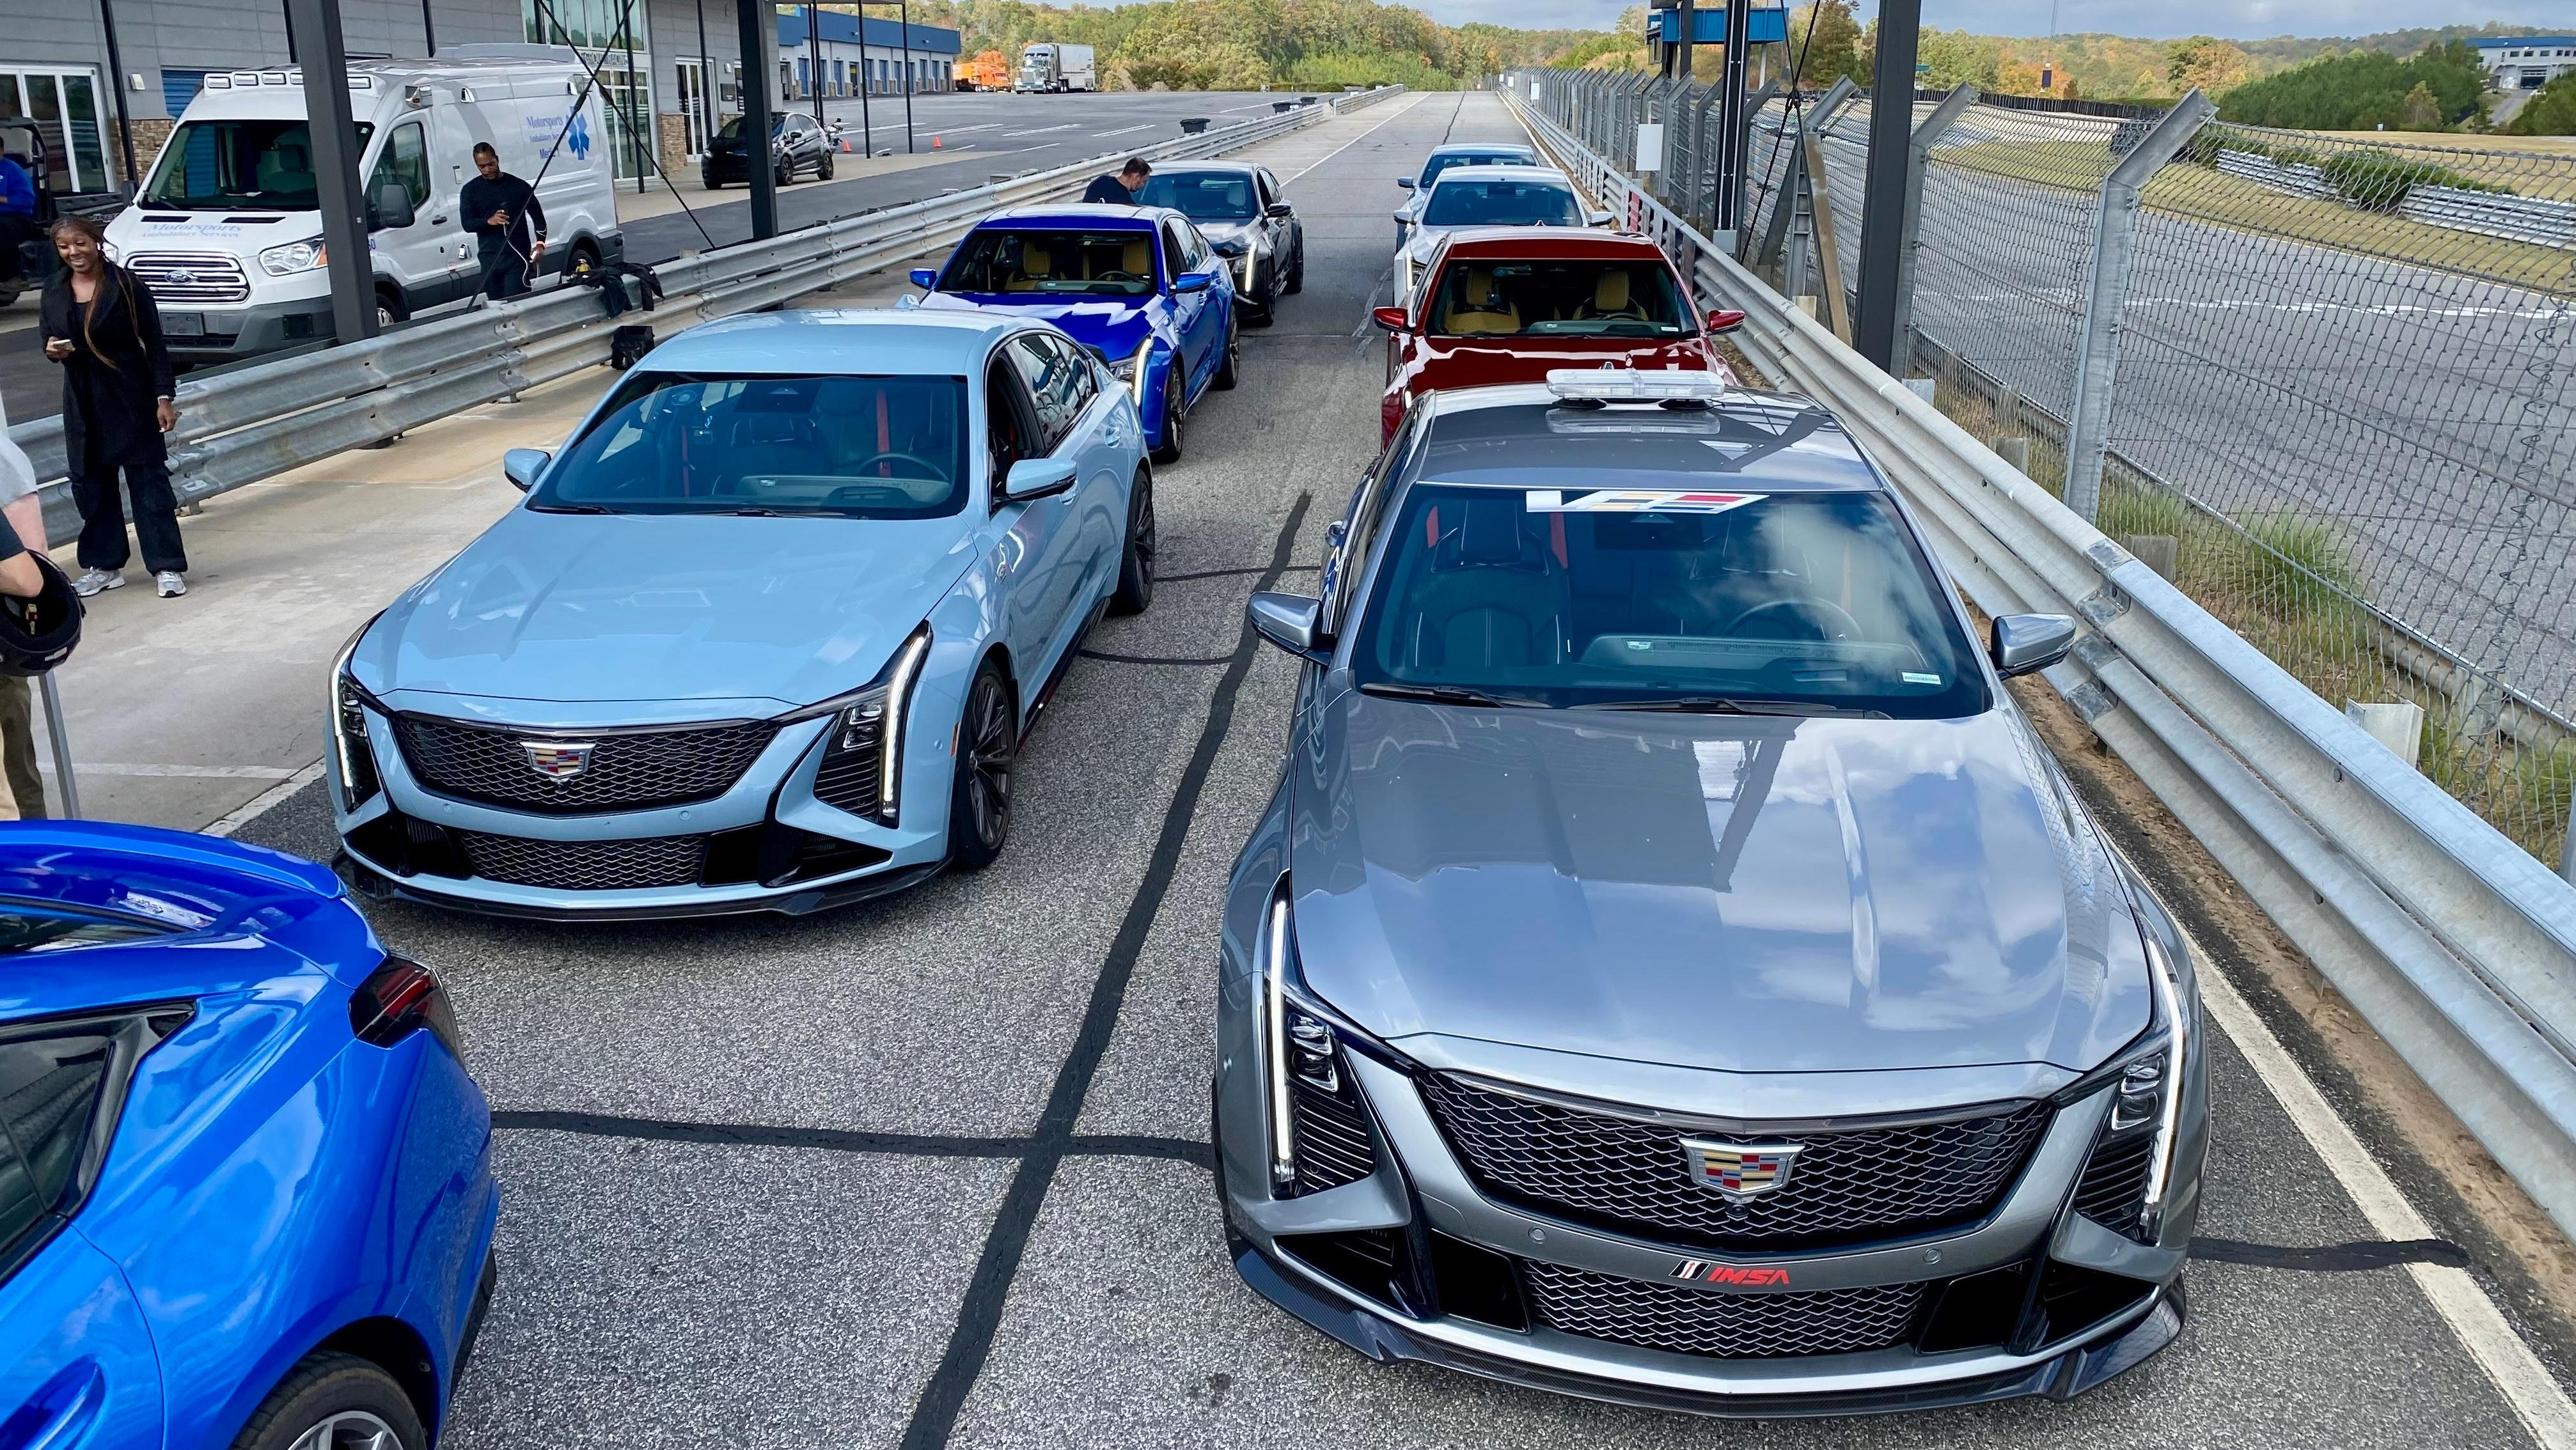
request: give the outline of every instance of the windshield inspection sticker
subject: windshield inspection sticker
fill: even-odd
[[[1677,513],[1708,514],[1722,513],[1762,499],[1767,495],[1719,491],[1598,490],[1567,499],[1563,490],[1529,490],[1525,492],[1525,510],[1532,513],[1569,512]]]
[[[1900,673],[1903,683],[1939,686],[1943,683],[1942,676],[1936,673],[1907,671]]]

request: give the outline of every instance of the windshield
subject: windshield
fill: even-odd
[[[1582,215],[1571,190],[1561,183],[1549,181],[1496,180],[1448,180],[1435,187],[1425,208],[1424,223],[1433,226],[1511,225],[1582,225]]]
[[[1145,296],[1156,290],[1153,233],[1141,230],[1096,232],[986,228],[975,231],[961,243],[941,279],[940,290],[952,292]]]
[[[155,208],[309,210],[319,205],[310,126],[302,119],[186,120],[173,132],[141,200]],[[354,124],[355,149],[363,155],[374,125],[362,122]]]
[[[1492,152],[1439,154],[1430,157],[1417,181],[1418,189],[1429,189],[1442,173],[1454,167],[1478,165],[1536,165],[1536,157],[1522,149]]]
[[[941,376],[713,376],[632,373],[611,396],[596,422],[546,474],[530,505],[540,511],[669,514],[779,513],[882,519],[918,519],[956,514],[967,499],[965,380]]]
[[[1460,259],[1445,267],[1427,321],[1435,336],[1532,335],[1626,337],[1678,337],[1696,330],[1666,266],[1589,260],[1535,261]]]
[[[744,118],[738,115],[727,120],[717,132],[717,138],[721,140],[740,141]],[[773,139],[784,129],[785,119],[783,114],[772,113],[770,129]]]
[[[1223,172],[1158,172],[1151,176],[1138,198],[1138,205],[1173,208],[1196,221],[1243,221],[1258,215],[1256,187],[1250,174]]]
[[[1982,678],[1952,612],[1940,606],[1935,578],[1887,497],[1865,492],[1745,493],[1551,490],[1420,483],[1407,492],[1356,641],[1352,665],[1362,689],[1390,693],[1462,690],[1559,707],[1614,704],[1778,713],[1874,711],[1905,718],[1959,718],[1988,708]]]

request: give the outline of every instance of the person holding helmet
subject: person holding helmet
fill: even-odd
[[[47,814],[33,728],[31,693],[23,676],[0,670],[0,819],[41,819]],[[5,406],[0,406],[0,542],[0,548],[14,542],[27,556],[42,553],[47,543],[35,471],[25,452],[9,439]],[[10,557],[7,562],[36,570],[31,557]],[[22,573],[16,582],[27,583]]]

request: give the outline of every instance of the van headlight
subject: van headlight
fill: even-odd
[[[265,249],[258,253],[257,260],[264,271],[273,276],[285,276],[312,270],[326,265],[327,255],[323,240],[317,237]]]

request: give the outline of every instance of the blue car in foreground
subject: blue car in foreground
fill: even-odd
[[[1006,314],[875,310],[748,315],[692,330],[656,348],[617,384],[557,456],[512,449],[504,469],[530,497],[352,638],[332,672],[330,786],[348,871],[363,889],[487,913],[590,920],[822,909],[993,860],[1007,835],[1016,753],[1085,633],[1106,609],[1143,610],[1153,595],[1155,535],[1151,485],[1133,401],[1107,368],[1054,327]]]
[[[433,972],[381,948],[328,869],[208,837],[131,827],[40,822],[0,824],[0,1446],[172,1450],[427,1450],[491,1286],[498,1193],[489,1161],[490,1111],[462,1064],[449,1005]]]
[[[1134,397],[1155,463],[1168,464],[1183,456],[1183,420],[1208,389],[1232,389],[1239,378],[1239,349],[1233,270],[1187,216],[1166,208],[1057,204],[998,210],[969,232],[942,269],[915,269],[909,278],[928,291],[921,308],[998,310],[1053,323],[1107,364]]]

